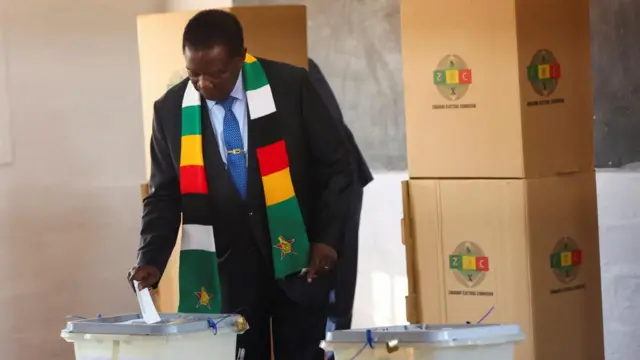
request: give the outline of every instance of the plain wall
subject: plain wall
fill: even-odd
[[[106,315],[134,311],[137,305],[125,281],[125,273],[135,260],[140,221],[139,183],[144,180],[144,159],[135,17],[139,13],[163,12],[164,0],[85,0],[81,2],[66,0],[0,0],[0,22],[8,64],[8,82],[14,163],[0,167],[0,350],[0,360],[72,360],[72,347],[58,337],[69,313],[93,317],[99,312]],[[354,322],[358,327],[404,323],[405,269],[399,222],[402,215],[400,184],[407,173],[386,171],[406,168],[404,157],[404,122],[400,60],[398,0],[320,0],[308,1],[310,54],[319,62],[340,100],[346,119],[376,172],[376,180],[365,191],[361,236],[361,256]],[[640,270],[635,260],[640,209],[634,200],[640,192],[640,176],[632,171],[598,173],[600,232],[602,248],[603,295],[607,360],[635,360],[640,316],[633,300],[640,296]],[[251,6],[258,1],[237,0]]]
[[[13,163],[0,167],[0,347],[0,360],[71,360],[73,348],[59,337],[68,314],[90,316],[136,311],[136,300],[126,282],[126,273],[135,261],[140,221],[140,200],[139,185],[144,179],[144,157],[136,31],[136,14],[162,11],[164,5],[162,0],[32,0],[26,1],[0,0],[0,21],[7,60],[7,85],[12,133]]]
[[[206,8],[229,7],[233,6],[233,0],[165,0],[165,11],[170,12],[176,12],[196,10],[201,10]]]
[[[594,92],[594,130],[595,162],[597,167],[608,168],[616,168],[631,163],[640,161],[640,143],[638,139],[640,132],[640,119],[637,115],[640,111],[640,71],[638,71],[637,62],[640,55],[640,45],[638,41],[640,30],[640,0],[590,0],[592,65]]]

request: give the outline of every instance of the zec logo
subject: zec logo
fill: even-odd
[[[489,259],[480,247],[474,242],[467,241],[458,245],[454,250],[453,254],[449,255],[449,268],[454,271],[454,275],[459,283],[468,288],[472,288],[478,286],[484,279],[490,268],[489,265]]]
[[[560,64],[552,52],[546,49],[542,49],[537,51],[533,56],[527,69],[527,77],[534,91],[540,96],[550,96],[557,88],[561,75],[561,69]]]
[[[562,237],[556,244],[550,256],[550,266],[556,278],[561,282],[565,284],[568,284],[572,282],[577,278],[582,262],[582,251],[576,241],[569,237]]]
[[[434,84],[436,85],[439,92],[445,99],[452,101],[461,99],[466,93],[470,84],[472,83],[472,72],[471,70],[463,59],[457,55],[450,54],[441,59],[437,66],[437,68],[433,73]]]

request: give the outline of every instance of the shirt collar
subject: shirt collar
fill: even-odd
[[[241,70],[236,83],[230,95],[231,96],[239,100],[245,100],[245,95],[242,70]],[[208,104],[209,108],[211,108],[218,103],[218,102],[210,100],[206,100],[207,104]]]
[[[243,79],[243,76],[242,69],[239,74],[238,79],[235,86],[230,95],[237,99],[242,100],[244,100],[246,95],[245,95]]]

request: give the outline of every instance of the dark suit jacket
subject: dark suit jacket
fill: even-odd
[[[349,144],[357,172],[359,184],[364,187],[373,180],[373,176],[359,148],[351,131],[345,122],[338,102],[331,88],[324,75],[315,61],[309,58],[309,75],[312,82],[325,102],[334,118],[340,123],[343,129],[345,137]]]
[[[343,237],[345,220],[349,211],[349,201],[354,185],[354,170],[349,145],[342,135],[342,131],[310,80],[305,69],[277,62],[260,59],[270,84],[277,110],[275,114],[267,115],[269,123],[279,127],[287,145],[291,175],[307,230],[310,242],[326,243],[339,251]],[[181,214],[181,197],[179,187],[179,173],[181,134],[181,107],[184,91],[189,80],[185,79],[170,90],[154,104],[154,117],[151,144],[151,192],[144,201],[141,235],[141,244],[138,254],[138,264],[151,264],[163,272],[176,242]],[[260,146],[256,132],[260,131],[257,120],[249,120],[248,195],[246,205],[249,226],[253,235],[253,239],[270,265],[272,252],[267,223],[264,195],[257,165],[256,148]],[[220,158],[208,113],[203,105],[203,138],[207,176],[210,183],[216,181],[215,164]],[[216,244],[219,259],[240,240],[231,236],[219,236],[216,229]],[[211,189],[212,200],[222,206],[226,195]],[[233,222],[217,221],[224,233],[233,234]]]

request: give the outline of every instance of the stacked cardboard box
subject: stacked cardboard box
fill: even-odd
[[[163,95],[168,88],[186,77],[185,63],[181,52],[183,30],[188,21],[197,11],[143,15],[138,17],[138,41],[141,77],[141,89],[143,105],[143,120],[145,136],[145,144],[148,144],[151,134],[154,101]],[[306,68],[308,63],[306,28],[306,6],[291,5],[293,6],[267,6],[233,7],[224,9],[236,15],[243,25],[246,46],[252,55],[285,62]],[[154,298],[157,307],[164,312],[175,312],[178,304],[177,279],[178,263],[177,250],[173,254]],[[150,172],[149,147],[145,145],[147,164],[147,177]],[[144,197],[147,187],[143,185],[142,192]],[[179,250],[180,242],[175,248]]]
[[[409,295],[407,299],[408,320],[413,323],[462,323],[466,322],[519,323],[528,337],[517,349],[516,360],[604,360],[595,177],[593,159],[592,98],[589,37],[589,3],[583,0],[497,0],[487,1],[449,0],[402,0],[402,36],[410,181],[403,184],[404,201],[403,240],[407,248]]]

